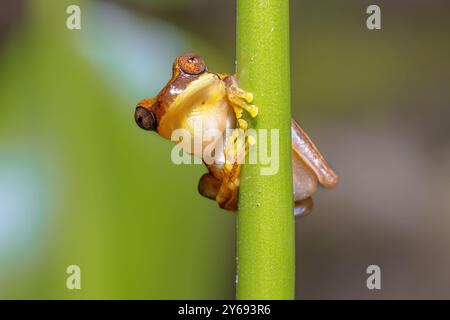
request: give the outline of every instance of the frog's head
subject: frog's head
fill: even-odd
[[[172,73],[172,77],[156,97],[141,100],[137,105],[135,112],[135,120],[139,127],[145,130],[156,131],[165,137],[170,138],[170,132],[176,124],[183,126],[181,117],[186,116],[186,111],[188,106],[192,106],[205,100],[205,93],[211,91],[206,89],[213,88],[215,83],[220,80],[216,74],[208,72],[207,67],[203,59],[199,55],[192,53],[184,53],[176,58],[173,63]]]

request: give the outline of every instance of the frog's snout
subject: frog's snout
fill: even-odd
[[[145,130],[152,131],[152,130],[156,130],[156,118],[154,113],[146,108],[138,105],[136,108],[134,117],[136,122],[139,127]]]

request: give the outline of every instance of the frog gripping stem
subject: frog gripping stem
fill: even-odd
[[[293,206],[293,194],[290,125],[291,114],[290,105],[289,40],[289,0],[237,0],[237,78],[239,86],[254,93],[254,102],[259,108],[259,114],[255,122],[255,129],[279,130],[279,172],[274,175],[261,175],[258,164],[243,166],[239,196],[239,213],[237,217],[237,278],[236,295],[237,299],[294,299],[295,279],[295,246]],[[247,100],[242,108],[252,114],[253,109]]]
[[[258,109],[255,105],[251,104],[253,101],[253,93],[245,91],[238,86],[235,76],[229,76],[224,79],[227,86],[227,96],[234,111],[238,122],[239,127],[245,131],[248,127],[248,123],[243,117],[243,110],[247,111],[252,118],[256,117],[258,113]]]

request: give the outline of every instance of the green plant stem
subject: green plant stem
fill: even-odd
[[[242,171],[239,201],[239,212],[237,220],[237,292],[235,296],[239,299],[293,299],[295,288],[295,259],[294,224],[292,190],[291,148],[290,121],[291,117],[290,102],[289,22],[289,0],[237,0],[237,73],[239,85],[244,89],[254,94],[254,104],[259,107],[259,113],[252,127],[258,129],[279,129],[279,172],[273,175],[261,175],[260,168],[268,165],[256,164],[245,164]]]

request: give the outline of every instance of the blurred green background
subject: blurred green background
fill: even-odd
[[[172,59],[186,49],[203,55],[212,71],[233,73],[235,44],[235,1],[180,0],[88,1],[45,0],[33,1],[1,0],[0,5],[0,298],[123,299],[233,299],[235,276],[235,215],[219,209],[215,203],[197,195],[197,181],[206,169],[202,166],[175,166],[170,160],[171,142],[139,129],[133,121],[134,106],[139,99],[155,95],[170,78]],[[297,298],[450,298],[450,80],[449,1],[334,1],[292,0],[291,5],[291,42],[293,113],[316,142],[341,177],[338,189],[317,192],[313,214],[297,221]],[[372,32],[366,28],[366,7],[378,3],[382,11],[382,30]],[[66,267],[72,264],[81,266],[82,290],[66,290]],[[66,29],[66,7],[72,3],[81,6],[82,30]],[[375,263],[382,269],[382,291],[368,291],[366,268]]]

